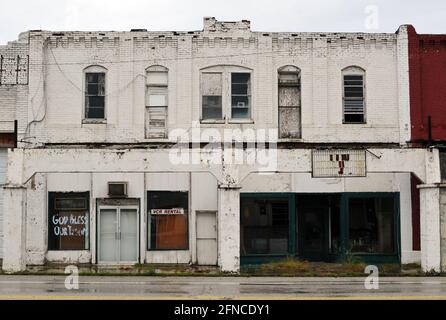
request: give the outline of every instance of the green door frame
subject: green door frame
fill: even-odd
[[[305,229],[303,228],[303,224],[299,222],[299,219],[303,219],[302,213],[299,209],[299,205],[298,200],[299,196],[335,196],[342,197],[342,193],[296,193],[296,212],[298,219],[298,223],[299,223],[297,227],[298,232],[297,236],[298,250],[295,254],[297,256],[304,259],[321,261],[330,262],[336,260],[336,256],[330,252],[329,245],[329,223],[329,219],[328,214],[324,213],[322,218],[324,227],[324,247],[322,253],[321,251],[322,256],[318,259],[306,254],[302,244],[304,240],[305,234]]]
[[[401,263],[400,220],[400,192],[346,192],[342,193],[341,202],[340,232],[341,236],[341,255],[339,258],[343,259],[350,249],[349,232],[349,200],[353,198],[371,198],[376,197],[393,198],[394,206],[394,253],[376,253],[368,254],[362,253],[353,255],[366,263]]]
[[[356,198],[389,197],[394,199],[394,252],[386,254],[352,254],[356,257],[366,263],[400,263],[401,259],[400,226],[400,196],[399,192],[345,192],[343,193],[329,193],[335,195],[340,195],[340,251],[338,255],[332,258],[339,261],[344,259],[350,248],[349,239],[349,199]],[[289,235],[288,252],[285,254],[259,254],[240,256],[241,264],[249,264],[264,263],[283,258],[287,256],[297,256],[297,237],[299,236],[296,231],[297,226],[296,221],[297,214],[296,197],[301,194],[310,195],[327,195],[327,193],[240,193],[240,199],[245,198],[288,198],[289,228]]]
[[[288,240],[288,249],[287,253],[281,254],[250,254],[240,257],[241,264],[253,264],[269,262],[275,260],[283,258],[289,256],[295,256],[296,252],[296,208],[296,193],[240,193],[240,200],[243,198],[280,198],[288,200],[288,215],[289,219]]]

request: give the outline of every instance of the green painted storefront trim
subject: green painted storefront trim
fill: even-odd
[[[296,198],[300,195],[336,195],[340,196],[340,245],[341,251],[337,254],[332,254],[328,253],[325,258],[329,262],[339,262],[345,260],[346,256],[350,249],[349,242],[349,212],[348,207],[349,199],[358,198],[389,197],[394,199],[394,244],[395,252],[387,254],[349,253],[357,260],[366,263],[372,264],[395,263],[401,263],[400,222],[400,196],[399,192],[345,192],[343,193],[247,193],[241,193],[240,198],[288,198],[289,224],[289,238],[288,253],[278,254],[265,254],[245,255],[240,257],[241,265],[266,263],[283,259],[287,257],[293,257],[300,258],[296,253],[297,237],[301,237],[301,233],[297,234],[296,231],[297,226],[296,221],[298,212]]]

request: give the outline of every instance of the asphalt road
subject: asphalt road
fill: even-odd
[[[0,275],[0,299],[170,299],[278,299],[428,299],[446,299],[446,277],[411,277],[379,278],[379,289],[367,290],[364,285],[365,278],[301,278],[267,277],[154,277],[128,276],[79,276],[79,289],[66,290],[64,276],[22,276]]]

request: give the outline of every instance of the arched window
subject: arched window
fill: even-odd
[[[84,69],[85,81],[85,119],[106,119],[105,109],[106,85],[106,73],[107,69],[101,66],[93,65],[95,66],[90,66]]]
[[[300,82],[301,74],[300,69],[294,66],[288,65],[278,69],[278,90],[279,138],[301,138],[301,80]]]
[[[146,110],[146,115],[145,126],[146,138],[167,138],[168,91],[168,70],[166,67],[158,65],[147,67],[146,72],[146,96],[145,100]]]
[[[343,123],[366,123],[365,104],[365,70],[359,67],[354,66],[350,66],[342,70],[343,80]]]

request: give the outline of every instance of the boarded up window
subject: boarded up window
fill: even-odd
[[[28,84],[28,78],[29,56],[27,55],[12,55],[8,56],[0,55],[0,85],[24,85]]]
[[[85,113],[85,117],[88,119],[105,119],[105,73],[86,73],[85,104],[86,108]]]
[[[300,74],[300,70],[293,66],[286,66],[279,69],[278,78],[278,95],[279,117],[279,138],[301,138],[301,97]]]
[[[343,75],[344,101],[343,105],[344,113],[344,123],[365,123],[365,95],[364,76],[364,72],[361,68],[351,67],[344,70]]]
[[[202,119],[222,119],[223,115],[222,108],[222,73],[201,73],[201,84],[202,106]]]
[[[167,121],[168,99],[168,72],[167,68],[160,66],[151,66],[146,71],[146,96],[145,100],[146,110],[146,125],[145,123],[146,138],[167,138]]]

